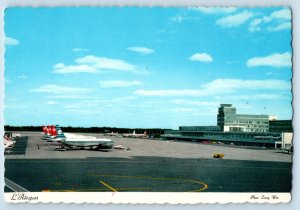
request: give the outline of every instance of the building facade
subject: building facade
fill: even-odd
[[[269,130],[269,115],[258,115],[240,114],[236,114],[236,108],[231,105],[233,104],[221,104],[218,110],[217,120],[217,124],[221,129],[222,131],[227,132],[268,132]]]
[[[281,141],[281,133],[261,132],[233,132],[211,131],[189,131],[171,130],[167,130],[162,137],[167,140],[179,140],[183,141],[202,142],[210,143],[215,144],[231,144],[247,146],[255,146],[274,147],[276,142]]]
[[[221,128],[218,126],[180,126],[179,129],[179,131],[187,131],[185,132],[194,131],[221,131]]]
[[[180,126],[178,130],[165,130],[164,136],[162,134],[163,139],[172,140],[177,140],[210,143],[243,145],[247,146],[249,145],[253,146],[274,147],[280,148],[286,145],[291,145],[291,135],[284,132],[292,132],[292,120],[277,120],[277,116],[262,115],[236,114],[236,108],[231,105],[233,104],[221,104],[218,109],[217,122],[217,126]]]
[[[270,121],[269,124],[269,131],[272,132],[293,132],[292,123],[292,121],[290,120],[273,120],[275,121]]]

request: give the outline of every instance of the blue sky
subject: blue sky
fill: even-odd
[[[5,37],[5,124],[14,125],[28,125],[59,124],[63,126],[101,126],[143,128],[177,128],[181,125],[216,125],[216,114],[220,103],[231,103],[237,107],[237,112],[247,114],[262,114],[277,115],[279,119],[292,119],[291,92],[292,65],[291,58],[292,53],[291,42],[291,14],[289,8],[281,7],[255,8],[222,8],[218,7],[202,8],[169,8],[155,7],[149,8],[125,7],[86,7],[57,8],[10,8],[5,10]]]

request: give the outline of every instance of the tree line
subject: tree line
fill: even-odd
[[[65,132],[69,132],[88,133],[108,133],[112,132],[116,133],[116,132],[121,134],[124,133],[133,133],[134,130],[136,134],[141,134],[145,132],[149,135],[153,137],[160,137],[160,135],[164,134],[164,129],[158,128],[145,128],[147,129],[141,128],[136,128],[134,129],[130,128],[126,128],[106,127],[76,127],[66,126],[68,127],[60,126],[64,133]],[[42,132],[42,126],[15,126],[5,125],[4,128],[5,131],[31,131]]]

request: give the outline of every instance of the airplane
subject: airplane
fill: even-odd
[[[16,142],[12,140],[12,138],[6,135],[5,134],[3,138],[4,140],[4,147],[5,149],[10,148],[12,148],[15,143]]]
[[[52,134],[55,129],[57,135],[53,137],[49,140],[47,141],[57,142],[61,144],[59,148],[59,149],[64,151],[68,148],[72,149],[77,148],[85,148],[87,147],[91,149],[112,149],[114,144],[113,140],[107,139],[97,138],[92,136],[76,135],[75,134],[63,133],[60,127],[57,124],[56,128],[52,129]]]
[[[61,145],[59,149],[62,150],[66,150],[67,148],[74,149],[74,148],[77,149],[87,148],[99,150],[100,149],[112,149],[114,145],[114,143],[112,140],[108,139],[92,137],[90,137],[79,135],[70,136],[69,134],[66,134],[64,139],[57,141],[62,144]],[[60,135],[64,135],[63,133]]]
[[[14,143],[10,141],[4,140],[4,149],[8,149],[12,148]]]
[[[74,148],[77,149],[87,148],[99,150],[100,149],[112,149],[114,144],[112,140],[108,139],[98,138],[67,138],[64,140],[60,141],[61,145],[59,149],[66,150],[67,148],[74,149]]]
[[[148,138],[148,136],[146,132],[146,131],[142,134],[136,134],[134,129],[133,133],[129,133],[125,134],[127,133],[123,134],[124,139],[125,138],[127,137],[138,138]]]
[[[115,133],[113,132],[109,133],[105,133],[104,136],[118,136],[118,132]]]
[[[45,140],[49,142],[59,142],[65,139],[66,138],[77,138],[81,139],[88,138],[95,139],[96,137],[91,136],[87,136],[68,133],[63,133],[62,130],[59,125],[54,126],[54,125],[50,126],[44,126],[43,129],[44,137],[43,135],[42,140]]]
[[[62,135],[57,133],[61,130],[59,126],[57,124],[56,126],[52,125],[53,126],[43,126],[43,130],[44,136],[43,134],[42,140],[49,141],[47,142],[52,142],[64,138],[64,136],[60,136]]]

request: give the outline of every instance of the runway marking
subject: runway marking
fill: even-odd
[[[109,189],[114,192],[116,192],[118,191],[106,183],[102,181],[98,181]]]
[[[192,192],[198,192],[206,190],[208,187],[208,185],[203,182],[196,180],[186,180],[188,181],[195,182],[200,184],[204,186],[204,187],[197,190],[193,190]]]
[[[155,180],[159,180],[174,181],[174,180],[186,182],[191,182],[199,184],[203,186],[203,187],[200,188],[195,190],[189,191],[192,192],[198,192],[206,190],[208,187],[209,186],[205,183],[201,181],[197,180],[188,180],[177,178],[172,178],[156,177],[138,176],[129,176],[117,175],[99,174],[89,174],[92,176],[99,176],[110,177],[121,178],[138,179],[144,179]]]

